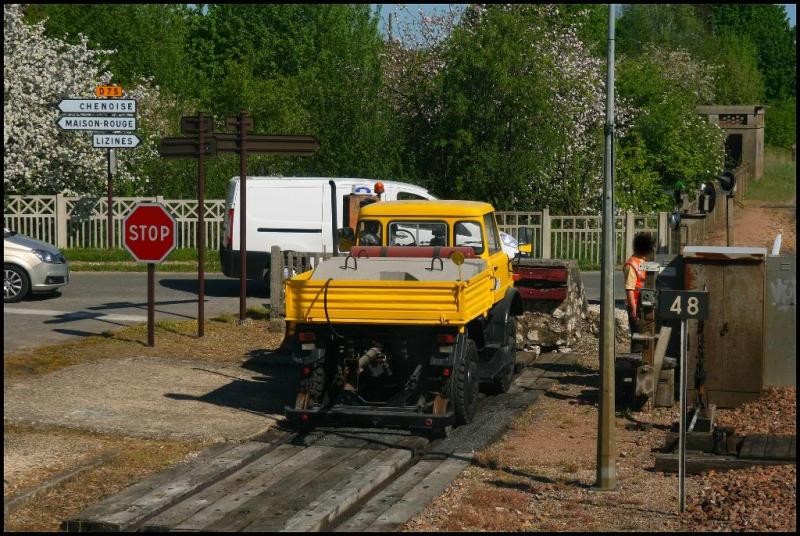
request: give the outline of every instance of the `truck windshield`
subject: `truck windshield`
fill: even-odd
[[[460,221],[454,225],[455,246],[463,246],[472,247],[476,255],[482,254],[484,250],[484,244],[482,236],[480,223],[476,221]]]
[[[380,221],[370,220],[361,220],[358,224],[358,236],[357,234],[358,245],[365,246],[378,246],[382,245],[382,227]]]
[[[418,221],[398,221],[389,223],[388,238],[388,246],[435,246],[446,247],[448,244],[448,225],[444,222]]]

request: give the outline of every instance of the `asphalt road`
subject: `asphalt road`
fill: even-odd
[[[581,278],[586,291],[587,300],[590,302],[599,303],[600,295],[600,276],[602,274],[598,271],[590,271],[588,272],[581,272]],[[624,281],[622,273],[619,269],[614,271],[614,297],[616,302],[624,301],[625,297],[624,288]]]
[[[30,296],[21,302],[4,305],[4,355],[46,344],[62,342],[79,337],[95,335],[127,325],[143,324],[147,319],[147,274],[127,272],[72,272],[70,281],[59,293],[52,296]],[[157,320],[163,319],[184,320],[197,318],[197,275],[186,273],[156,273],[155,298],[155,316]],[[239,281],[216,274],[206,276],[206,320],[225,312],[238,313]],[[247,306],[257,306],[269,303],[263,282],[249,281]]]
[[[146,292],[146,273],[113,272],[73,272],[69,284],[54,296],[34,296],[15,304],[4,305],[4,355],[46,344],[58,343],[79,337],[95,335],[124,326],[146,322],[147,307]],[[155,303],[156,319],[169,319],[180,320],[197,318],[197,283],[195,274],[181,273],[156,273]],[[207,276],[206,293],[206,319],[226,312],[238,313],[239,281],[216,274]],[[600,295],[600,272],[582,272],[582,278],[589,302],[598,302]],[[248,306],[255,306],[269,303],[263,283],[250,280],[248,288]],[[622,276],[618,270],[615,274],[615,297],[617,301],[624,299]]]

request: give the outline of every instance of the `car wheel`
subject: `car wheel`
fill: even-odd
[[[12,303],[21,301],[28,293],[30,289],[30,282],[27,273],[21,268],[12,264],[4,264],[4,303]]]

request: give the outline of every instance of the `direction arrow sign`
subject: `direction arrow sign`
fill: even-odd
[[[126,131],[132,131],[136,129],[136,119],[132,117],[108,117],[86,116],[63,116],[58,121],[58,126],[64,130],[96,130],[113,131],[117,130]]]
[[[119,113],[132,114],[136,113],[136,100],[130,99],[117,99],[113,100],[101,99],[63,99],[58,103],[58,108],[61,112],[70,113]]]
[[[289,155],[310,156],[316,153],[320,149],[320,144],[313,136],[301,135],[248,135],[246,139],[246,149],[248,153],[285,154]],[[215,133],[214,136],[217,140],[217,150],[221,152],[238,152],[238,136],[234,134]]]
[[[141,140],[135,134],[93,134],[93,147],[98,148],[134,148],[138,146]]]
[[[174,137],[172,138],[165,138],[161,140],[158,149],[160,156],[167,158],[195,158],[199,153],[198,142],[197,138],[185,137]],[[211,137],[204,139],[203,150],[203,154],[212,155],[216,154],[217,150],[216,138]]]

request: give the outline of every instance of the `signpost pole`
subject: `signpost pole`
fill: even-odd
[[[204,337],[204,316],[205,282],[204,264],[205,258],[205,227],[204,223],[205,201],[205,161],[204,163],[205,156],[203,148],[205,134],[203,126],[204,124],[204,113],[199,111],[198,118],[198,201],[197,215],[198,219],[197,234],[198,260],[198,282],[199,286],[198,295],[198,337]]]
[[[109,148],[107,156],[108,160],[107,165],[107,248],[112,250],[114,241],[113,238],[114,233],[113,220],[113,188],[112,183],[114,167],[113,158],[114,160],[114,149]]]
[[[733,215],[734,207],[734,195],[726,195],[726,245],[729,247],[733,246],[734,234],[733,223],[734,213]]]
[[[246,142],[246,114],[242,110],[239,115],[237,126],[239,135],[240,177],[239,185],[240,191],[240,299],[239,318],[240,322],[244,322],[246,315],[247,270],[246,253],[246,212],[247,208],[246,199],[247,153]]]
[[[147,343],[148,347],[154,347],[154,295],[155,273],[155,263],[147,263],[147,297],[148,301],[147,318],[147,335],[148,341]]]
[[[678,469],[679,485],[679,510],[682,514],[685,510],[685,485],[686,441],[687,391],[687,319],[681,320],[680,343],[681,347],[680,352],[680,402],[679,431],[679,465]]]

